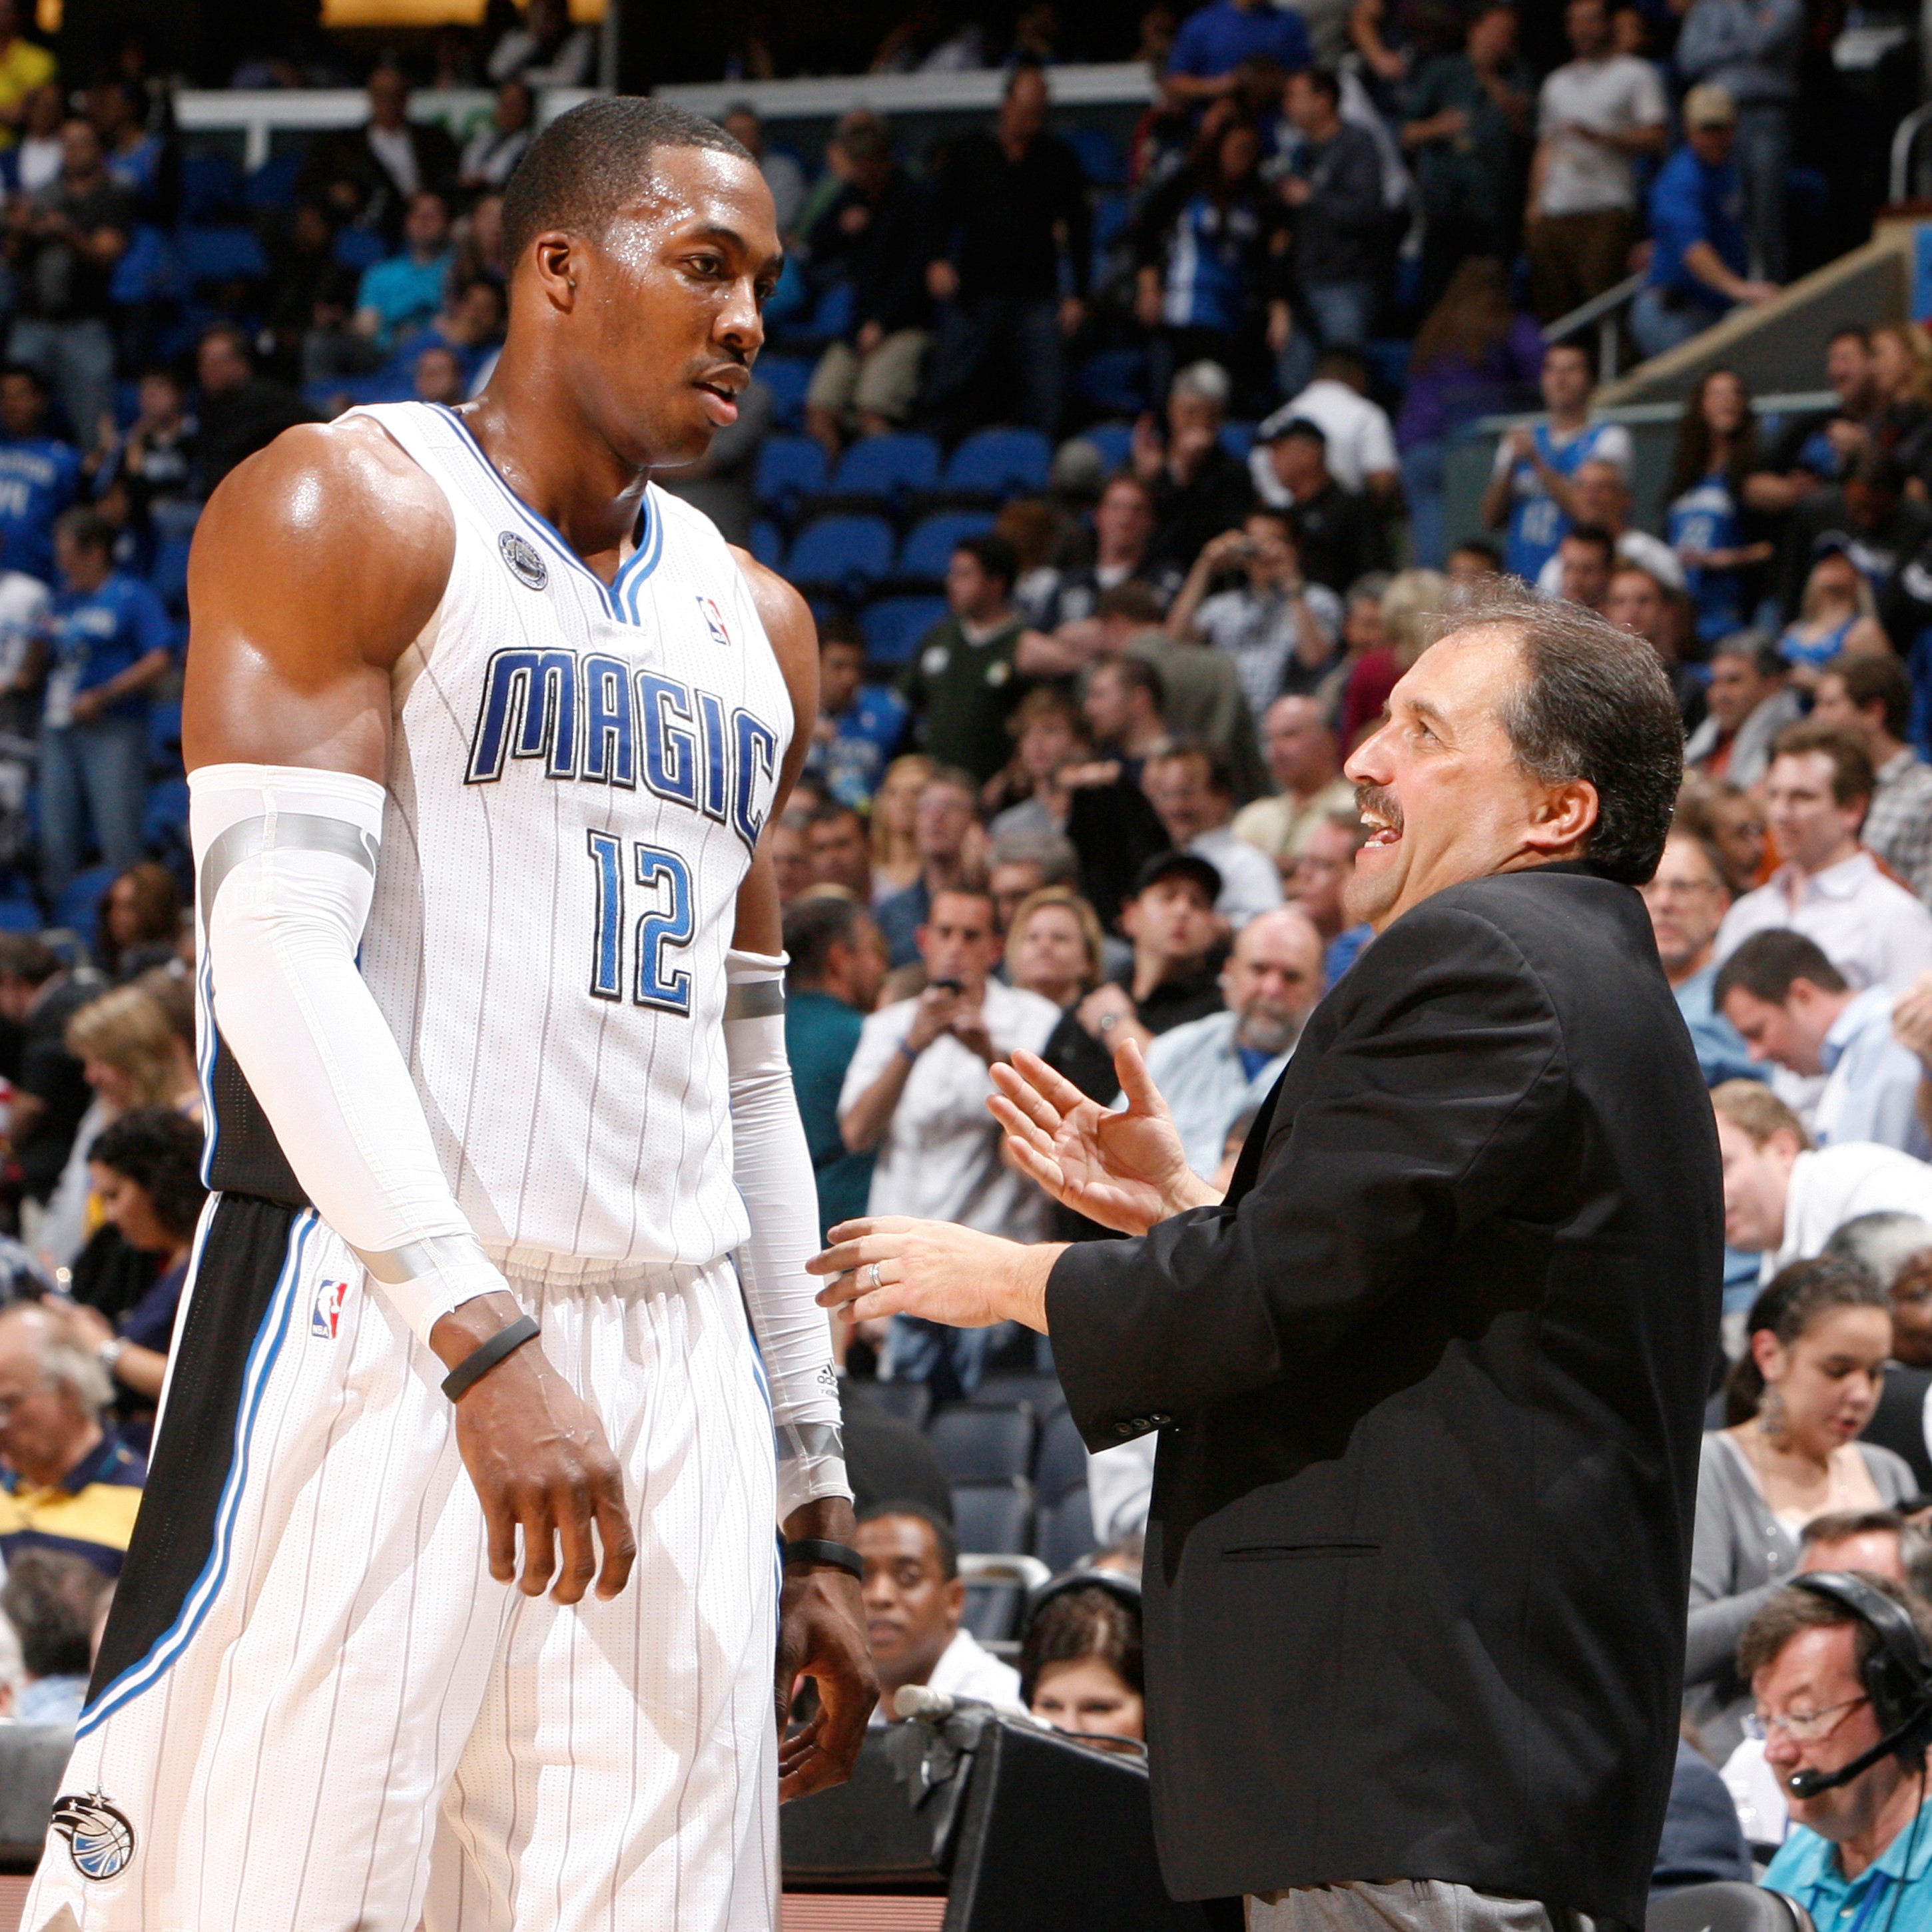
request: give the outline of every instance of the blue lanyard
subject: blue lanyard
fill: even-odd
[[[1886,1895],[1892,1882],[1893,1874],[1881,1871],[1875,1874],[1874,1880],[1848,1932],[1864,1932],[1868,1921],[1871,1919],[1877,1907]]]

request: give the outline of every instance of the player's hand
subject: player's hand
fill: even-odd
[[[1049,1245],[1026,1246],[952,1223],[883,1216],[844,1222],[830,1230],[832,1246],[806,1264],[808,1272],[832,1277],[817,1300],[850,1322],[903,1313],[958,1328],[983,1328],[1012,1319],[1046,1332],[1045,1289],[1047,1274],[1061,1248]]]
[[[779,1796],[782,1803],[842,1784],[850,1777],[880,1691],[870,1652],[860,1582],[847,1572],[832,1566],[788,1565],[784,1569],[780,1605],[776,1685],[779,1744]],[[856,1532],[851,1504],[842,1498],[824,1498],[795,1510],[784,1524],[787,1540],[816,1538],[853,1545]],[[808,1722],[788,1737],[788,1714],[801,1679],[809,1676],[818,1686],[820,1711]]]
[[[596,1578],[597,1597],[610,1600],[624,1588],[637,1550],[620,1468],[596,1412],[548,1361],[540,1337],[525,1344],[475,1382],[455,1404],[458,1448],[484,1511],[491,1576],[533,1598],[550,1592],[559,1604],[577,1604]],[[430,1337],[434,1351],[451,1368],[523,1312],[511,1295],[500,1292],[466,1302],[437,1322]],[[520,1574],[517,1547],[519,1528],[524,1536]]]
[[[998,1093],[987,1104],[1007,1131],[1006,1150],[1014,1164],[1062,1205],[1124,1233],[1139,1235],[1159,1222],[1193,1207],[1217,1203],[1221,1196],[1189,1169],[1178,1130],[1162,1097],[1148,1072],[1138,1043],[1130,1037],[1115,1052],[1114,1066],[1130,1105],[1116,1112],[1090,1099],[1035,1054],[1017,1049],[1012,1062],[990,1070]]]

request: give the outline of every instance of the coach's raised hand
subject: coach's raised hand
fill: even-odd
[[[1189,1169],[1178,1130],[1135,1042],[1129,1039],[1118,1048],[1114,1063],[1129,1106],[1117,1112],[1091,1100],[1036,1054],[1022,1050],[989,1070],[998,1093],[988,1100],[988,1107],[1006,1130],[1005,1150],[1012,1164],[1068,1208],[1126,1234],[1141,1234],[1157,1222],[1190,1208],[1219,1204],[1222,1196]]]
[[[620,1472],[597,1414],[548,1360],[539,1339],[518,1348],[475,1382],[455,1402],[458,1446],[485,1514],[491,1576],[533,1597],[542,1594],[555,1576],[553,1600],[565,1605],[579,1602],[596,1576],[597,1597],[608,1600],[623,1589],[637,1554]],[[467,1300],[438,1321],[429,1338],[435,1353],[452,1369],[524,1312],[512,1295],[500,1292]],[[521,1573],[517,1563],[517,1531],[520,1526],[524,1543]],[[600,1575],[596,1541],[603,1546]]]

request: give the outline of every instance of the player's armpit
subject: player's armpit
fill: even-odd
[[[189,769],[219,762],[338,770],[380,782],[386,774],[392,668],[436,612],[454,555],[454,524],[440,488],[370,421],[293,428],[232,472],[212,496],[199,525],[190,563],[190,640],[184,695],[184,748]]]

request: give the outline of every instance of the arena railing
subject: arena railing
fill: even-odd
[[[771,125],[827,122],[859,106],[904,119],[991,110],[998,106],[1006,82],[1003,69],[982,69],[957,73],[869,75],[680,84],[658,89],[660,97],[714,117],[737,103],[748,103]],[[367,96],[358,88],[305,90],[183,90],[175,97],[177,123],[189,135],[240,136],[244,166],[252,171],[270,159],[278,135],[307,136],[360,125],[368,116]],[[1144,64],[1128,62],[1064,66],[1049,72],[1054,100],[1058,108],[1138,106],[1154,98],[1154,83]],[[440,122],[460,139],[488,116],[494,96],[488,88],[422,90],[410,99],[412,118]],[[540,95],[538,118],[545,122],[589,96],[592,89],[555,88]]]

